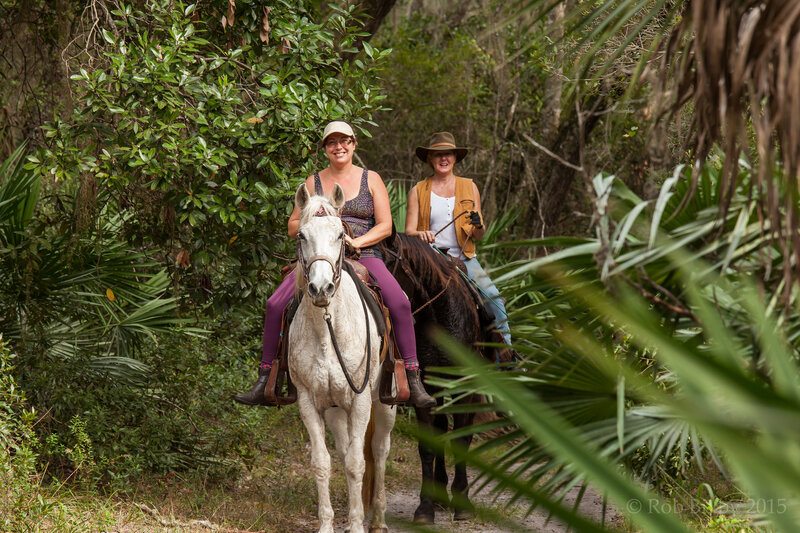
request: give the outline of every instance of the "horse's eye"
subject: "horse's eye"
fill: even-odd
[[[298,235],[298,240],[303,241],[306,239],[305,235],[301,232],[299,232]]]

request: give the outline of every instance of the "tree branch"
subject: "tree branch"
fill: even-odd
[[[535,141],[535,140],[525,133],[522,133],[522,136],[529,142],[537,148],[563,165],[569,168],[578,172],[584,172],[584,167],[576,165],[565,160],[542,145]]]

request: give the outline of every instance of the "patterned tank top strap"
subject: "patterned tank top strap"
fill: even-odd
[[[324,195],[323,188],[321,183],[321,179],[317,170],[314,174],[315,191],[315,195],[320,196]]]
[[[369,190],[368,181],[368,170],[364,167],[362,174],[359,192],[359,197],[364,191],[367,195],[371,194]]]

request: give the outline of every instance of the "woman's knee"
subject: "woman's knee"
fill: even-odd
[[[391,314],[406,315],[411,313],[411,304],[407,297],[402,292],[398,295],[393,295],[390,298],[388,292],[384,296],[384,301]]]

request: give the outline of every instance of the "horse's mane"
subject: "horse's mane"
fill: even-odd
[[[460,276],[455,266],[448,258],[432,249],[429,245],[418,238],[397,232],[394,237],[396,246],[392,248],[401,254],[409,263],[420,284],[433,290],[440,290],[451,280]]]

